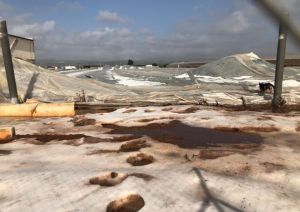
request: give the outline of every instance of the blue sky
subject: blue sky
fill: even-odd
[[[10,33],[34,38],[36,41],[37,59],[94,60],[119,60],[133,58],[140,60],[190,60],[222,57],[230,54],[254,51],[263,56],[273,56],[275,52],[277,31],[277,25],[270,21],[263,11],[259,10],[252,0],[163,0],[79,0],[75,1],[65,0],[0,0],[0,17],[7,19]],[[283,3],[296,21],[299,20],[300,4],[299,0],[277,0],[279,5]],[[296,54],[298,50],[290,43],[289,53]]]

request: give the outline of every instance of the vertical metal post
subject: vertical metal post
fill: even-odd
[[[15,79],[14,70],[11,53],[8,35],[6,21],[4,20],[5,21],[0,21],[0,35],[2,51],[4,64],[5,68],[9,91],[11,101],[13,104],[17,104],[19,103],[18,98],[17,88]]]
[[[275,79],[275,83],[274,94],[272,103],[273,111],[277,111],[282,105],[283,104],[282,93],[282,89],[283,75],[284,67],[285,55],[286,47],[287,35],[287,31],[284,25],[281,23],[279,27],[279,35],[278,44],[277,55],[276,66]]]

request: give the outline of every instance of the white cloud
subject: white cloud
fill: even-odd
[[[242,11],[234,11],[229,17],[222,21],[220,25],[220,29],[226,31],[224,32],[234,33],[236,34],[244,32],[250,28],[251,24],[251,23],[246,16]]]
[[[113,12],[106,10],[102,11],[99,11],[97,18],[97,19],[101,21],[112,22],[123,23],[127,23],[130,21],[125,18],[120,16],[115,12]]]
[[[42,23],[35,23],[29,24],[15,25],[11,27],[11,29],[10,33],[13,34],[21,36],[34,37],[38,37],[47,35],[50,32],[54,30],[56,24],[55,21],[49,20],[51,21],[46,21]]]

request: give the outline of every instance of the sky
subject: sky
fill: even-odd
[[[0,0],[0,17],[7,20],[8,28],[10,34],[34,38],[35,42],[37,60],[51,59],[56,60],[65,60],[114,61],[131,59],[136,60],[161,61],[186,61],[212,59],[239,53],[254,52],[262,57],[275,57],[278,32],[278,24],[272,21],[263,10],[257,7],[254,0],[136,0],[13,0]],[[289,12],[291,20],[300,27],[300,0],[272,0],[282,9]],[[293,42],[289,41],[287,53],[291,55],[300,55],[300,50]]]

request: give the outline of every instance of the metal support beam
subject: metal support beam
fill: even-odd
[[[272,103],[273,111],[275,112],[283,105],[284,101],[282,97],[282,91],[283,75],[284,69],[285,53],[286,49],[287,33],[286,27],[281,23],[279,27],[279,35],[278,44],[277,55],[276,66],[275,79],[275,83],[274,94]]]
[[[17,104],[19,103],[17,89],[15,78],[14,70],[11,53],[7,29],[6,21],[5,20],[0,22],[0,37],[2,49],[3,59],[5,68],[9,91],[11,101],[13,104]]]

